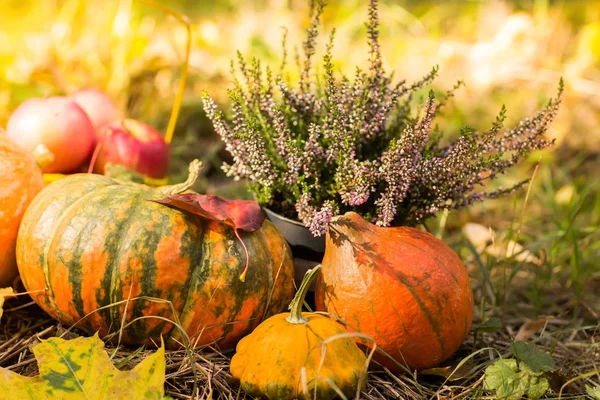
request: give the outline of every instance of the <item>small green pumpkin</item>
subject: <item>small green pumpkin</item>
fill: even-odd
[[[344,327],[326,316],[315,313],[302,313],[302,307],[306,294],[311,283],[321,269],[320,265],[307,272],[301,285],[289,307],[291,312],[278,314],[269,318],[260,324],[252,333],[241,340],[237,346],[237,353],[232,357],[230,370],[233,376],[240,380],[241,386],[248,394],[273,399],[332,399],[337,397],[338,390],[348,398],[354,397],[366,384],[368,363],[364,353],[359,349],[353,337],[348,335]]]

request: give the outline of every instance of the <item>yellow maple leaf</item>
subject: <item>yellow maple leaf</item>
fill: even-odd
[[[26,377],[0,367],[0,400],[76,400],[163,399],[165,374],[164,346],[129,371],[120,371],[113,366],[105,350],[103,341],[95,335],[90,338],[82,337],[70,340],[51,338],[35,346],[33,352],[38,362],[40,374],[34,377]]]
[[[0,288],[0,319],[2,318],[3,312],[3,307],[6,295],[7,296],[9,296],[14,294],[12,287],[8,287],[6,288]]]

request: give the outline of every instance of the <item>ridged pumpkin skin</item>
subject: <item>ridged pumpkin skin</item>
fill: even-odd
[[[8,286],[18,273],[15,255],[15,248],[19,226],[22,217],[28,205],[43,188],[44,184],[42,172],[30,154],[7,136],[0,132],[0,288]]]
[[[283,311],[293,295],[293,265],[290,250],[282,236],[268,220],[255,232],[240,232],[250,254],[250,266],[244,283],[238,279],[247,262],[244,250],[231,227],[150,201],[165,198],[161,192],[143,185],[127,184],[99,175],[76,174],[55,182],[44,189],[27,210],[20,228],[17,246],[18,267],[24,284],[34,300],[53,317],[69,325],[76,323],[89,313],[77,326],[91,332],[99,331],[101,335],[118,331],[126,307],[126,323],[143,316],[160,316],[174,320],[169,304],[140,299],[94,312],[102,307],[139,296],[148,296],[171,301],[180,323],[196,346],[217,342],[222,349],[229,348],[258,325],[264,316]],[[172,324],[156,318],[146,318],[136,321],[123,332],[122,342],[134,345],[159,343],[162,333],[168,347],[177,347],[182,335]]]
[[[412,370],[421,370],[438,365],[454,353],[467,336],[472,322],[473,306],[472,290],[466,269],[457,255],[444,243],[429,233],[412,228],[380,228],[366,221],[357,214],[352,212],[336,218],[331,222],[327,236],[322,274],[318,277],[316,291],[316,309],[336,315],[361,332],[373,337],[378,345],[395,359]],[[378,360],[395,372],[401,372],[402,368],[385,356],[378,356]]]
[[[252,333],[241,340],[231,361],[230,369],[232,376],[240,380],[241,387],[250,395],[258,397],[265,397],[272,400],[313,399],[316,387],[317,399],[324,400],[338,398],[337,394],[331,383],[335,384],[348,398],[354,398],[366,382],[367,362],[365,354],[360,350],[352,337],[340,336],[347,333],[344,327],[332,319],[322,315],[313,313],[300,313],[306,291],[313,279],[309,279],[303,290],[302,285],[291,305],[292,312],[278,314],[262,322]],[[308,397],[303,389],[302,372],[304,366]],[[303,318],[295,323],[289,322],[294,316],[294,310]],[[322,366],[323,342],[329,339],[325,344],[325,352]],[[318,272],[309,270],[307,276],[312,272]]]

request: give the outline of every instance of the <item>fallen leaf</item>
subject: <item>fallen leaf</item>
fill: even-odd
[[[249,254],[246,246],[239,234],[239,230],[250,232],[260,229],[266,217],[256,201],[248,200],[228,200],[218,196],[188,193],[182,194],[170,195],[160,200],[151,200],[158,203],[222,223],[231,226],[246,252],[246,266],[239,278],[244,282],[249,265]]]
[[[551,355],[544,351],[539,350],[531,343],[520,341],[518,341],[511,344],[510,349],[516,359],[518,359],[520,363],[524,364],[534,372],[552,371],[554,368],[554,363]]]
[[[430,368],[425,370],[420,371],[420,375],[430,375],[439,376],[448,379],[449,381],[453,381],[465,379],[473,376],[472,372],[475,366],[475,365],[469,363],[465,363],[459,367],[454,366],[450,366]]]
[[[554,201],[558,204],[563,205],[567,205],[572,202],[576,194],[576,187],[572,184],[568,184],[563,186],[555,193],[554,197]]]
[[[260,208],[259,204],[255,201],[249,200],[228,200],[218,196],[187,193],[183,194],[170,195],[163,199],[154,201],[174,208],[227,224],[235,229],[239,229],[250,232],[260,229],[266,217]]]
[[[96,336],[89,338],[82,337],[70,340],[59,338],[50,338],[33,347],[33,352],[38,362],[40,374],[34,377],[26,377],[0,367],[0,398],[6,400],[48,400],[52,399],[73,400],[92,399],[96,400],[143,399],[163,399],[164,391],[165,369],[164,349],[162,346],[152,355],[146,358],[130,371],[120,371],[113,366],[104,348],[104,343]]]
[[[527,322],[521,326],[519,330],[514,339],[516,341],[525,341],[532,338],[540,328],[541,328],[550,320],[554,318],[552,315],[547,317],[540,317],[536,319]]]
[[[492,229],[476,223],[468,223],[463,226],[462,231],[465,236],[473,245],[479,253],[486,253],[496,258],[509,258],[513,257],[520,262],[527,262],[535,264],[541,264],[541,260],[531,252],[525,249],[518,243],[513,240],[506,241],[495,235]]]
[[[0,288],[0,319],[2,318],[3,312],[3,307],[5,299],[10,296],[14,294],[12,287],[9,287],[5,288]]]
[[[600,400],[600,386],[594,387],[588,386],[590,385],[586,385],[586,391],[589,396],[595,400]]]
[[[549,387],[549,383],[547,379],[544,374],[532,374],[526,371],[522,371],[520,374],[522,381],[521,379],[520,385],[525,388],[525,392],[530,400],[536,400],[541,398],[548,391]]]
[[[541,373],[536,373],[526,368],[520,369],[516,359],[501,359],[486,368],[484,375],[484,389],[495,392],[495,399],[518,400],[525,395],[532,400],[536,400],[540,398],[547,392],[549,385],[547,378]]]
[[[498,332],[503,329],[503,324],[501,320],[497,317],[492,317],[480,323],[473,326],[473,329],[479,332],[494,333]]]
[[[484,386],[486,390],[493,391],[496,393],[496,398],[501,399],[521,399],[525,392],[519,385],[518,367],[515,359],[500,359],[493,364],[487,367],[484,376]]]
[[[474,246],[477,250],[481,252],[487,246],[493,243],[494,236],[492,229],[476,223],[466,223],[462,228],[462,232],[465,236]]]
[[[521,262],[527,262],[538,265],[542,263],[541,259],[536,256],[528,250],[524,249],[520,244],[512,240],[508,240],[505,245],[497,242],[489,246],[485,249],[486,253],[487,253],[497,258],[510,258],[514,257],[515,260]]]

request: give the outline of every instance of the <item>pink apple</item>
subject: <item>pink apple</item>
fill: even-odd
[[[95,88],[84,88],[86,89],[81,89],[69,95],[69,97],[79,105],[88,115],[97,133],[105,126],[123,117],[123,114],[115,102],[107,94],[100,90]]]
[[[91,122],[84,110],[73,101],[65,97],[33,98],[21,104],[10,117],[7,126],[7,135],[31,153],[41,144],[45,145],[55,157],[54,161],[44,167],[42,172],[51,173],[68,173],[78,168],[83,162],[87,160],[93,149],[95,141],[95,131]]]
[[[131,119],[122,119],[108,125],[100,131],[98,142],[97,157],[94,164],[94,172],[103,173],[107,163],[120,164],[149,177],[159,179],[166,176],[170,159],[170,150],[162,135],[152,127],[142,122]]]

